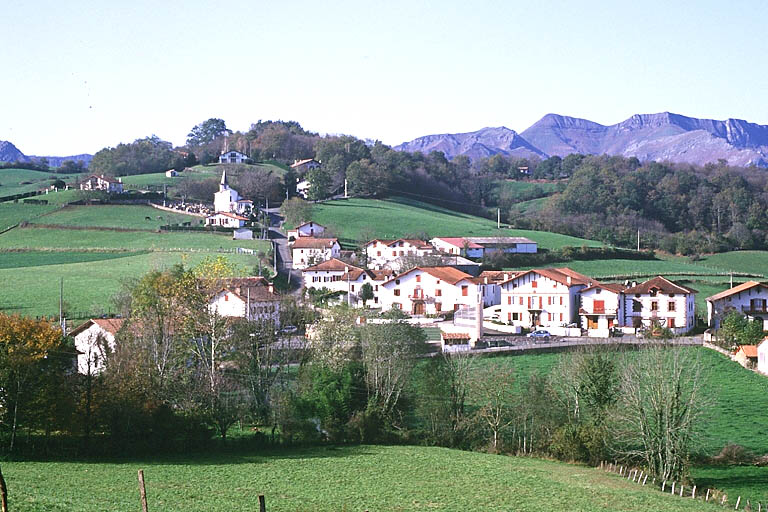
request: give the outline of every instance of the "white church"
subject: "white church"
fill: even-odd
[[[223,170],[219,187],[219,191],[214,194],[214,214],[206,218],[206,225],[210,225],[224,227],[239,228],[243,227],[248,220],[246,216],[250,213],[253,203],[251,200],[242,199],[237,192],[229,186],[226,175],[226,170]]]

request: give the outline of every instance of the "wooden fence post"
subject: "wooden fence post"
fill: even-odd
[[[683,494],[684,486],[685,485],[681,484],[679,494],[680,497],[683,497]]]
[[[694,485],[692,491],[692,499],[695,499],[696,491],[696,485]]]
[[[7,490],[6,483],[1,470],[0,471],[0,510],[3,512],[8,512],[7,501]]]
[[[711,488],[710,490],[708,487],[706,495],[705,502],[708,502],[710,495]]]
[[[672,483],[671,494],[675,495],[675,482],[673,481]]]
[[[643,480],[643,481],[642,485],[644,486],[646,485],[647,477],[648,479],[648,474],[646,474]]]
[[[739,510],[738,509],[740,502],[741,498],[742,497],[738,496],[735,508],[735,510]]]
[[[662,492],[666,491],[665,490],[666,480],[664,480],[662,484],[661,491]]]
[[[259,506],[259,512],[266,512],[265,496],[264,495],[260,495],[258,496]]]
[[[143,470],[139,469],[138,472],[138,478],[140,495],[142,508],[142,512],[148,512],[148,508]]]

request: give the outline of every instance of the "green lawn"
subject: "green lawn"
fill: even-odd
[[[0,269],[0,282],[13,285],[3,287],[3,292],[0,296],[0,309],[6,312],[16,312],[30,316],[45,316],[58,315],[58,306],[60,279],[64,279],[64,299],[70,307],[70,311],[80,318],[83,314],[92,315],[115,311],[110,301],[126,280],[137,278],[151,270],[162,270],[178,263],[194,266],[211,253],[192,253],[146,252],[109,254],[101,253],[52,253],[53,261],[47,261],[42,253],[0,253],[0,261],[4,263]],[[232,254],[225,256],[252,275],[257,264],[257,257],[253,255]],[[28,254],[30,266],[22,266],[22,258]],[[13,264],[4,264],[10,258]]]
[[[138,510],[137,469],[144,469],[149,510],[220,511],[258,511],[258,494],[265,494],[268,511],[338,510],[439,511],[475,510],[492,511],[539,511],[543,510],[596,511],[679,511],[710,510],[710,506],[698,501],[674,497],[595,469],[543,460],[492,455],[439,448],[394,446],[359,446],[338,448],[326,447],[270,453],[204,456],[109,463],[4,462],[3,472],[8,483],[10,509],[34,512],[61,510],[95,511],[112,510]]]
[[[245,164],[227,164],[199,165],[192,167],[190,171],[181,172],[177,177],[167,178],[164,172],[126,176],[122,177],[123,183],[129,188],[136,188],[157,187],[168,184],[171,190],[186,180],[201,180],[221,177],[222,169],[226,168],[229,176],[237,176],[241,173],[256,170],[272,171],[276,176],[283,176],[286,172],[282,167],[269,163],[251,165]]]
[[[382,200],[356,198],[352,199],[330,201],[314,205],[313,221],[332,227],[341,239],[348,244],[352,244],[363,234],[378,238],[396,238],[425,231],[430,237],[443,236],[520,236],[527,237],[537,242],[541,248],[557,248],[568,245],[573,246],[600,246],[602,243],[553,233],[514,229],[496,229],[496,221],[461,213],[413,200],[401,198],[394,198]]]
[[[768,275],[768,251],[732,251],[734,252],[723,253],[712,255],[704,258],[701,263],[705,265],[722,269],[723,271],[746,272],[765,276]]]
[[[54,205],[41,205],[22,203],[5,202],[0,204],[0,231],[14,225],[24,221],[29,221],[44,214],[51,212],[58,207]]]
[[[84,250],[154,250],[158,251],[183,250],[213,251],[240,247],[268,251],[270,246],[269,242],[258,240],[232,240],[231,235],[214,233],[196,232],[164,232],[160,233],[140,231],[134,232],[114,231],[94,229],[71,229],[39,228],[31,226],[23,228],[16,228],[0,235],[0,249],[55,250],[77,249]]]
[[[34,170],[9,168],[11,169],[0,169],[0,196],[6,196],[31,192],[51,186],[53,180],[60,179],[68,183],[72,182],[76,178],[80,176],[79,174],[58,174]]]
[[[67,206],[53,213],[35,219],[34,223],[70,226],[95,227],[107,227],[154,230],[163,225],[190,222],[197,227],[204,218],[180,213],[170,212],[143,205],[95,205],[91,206]]]

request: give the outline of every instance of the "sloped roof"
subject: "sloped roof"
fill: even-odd
[[[80,325],[70,332],[70,336],[75,336],[88,329],[93,325],[98,325],[103,330],[115,336],[123,324],[124,319],[120,318],[111,318],[109,319],[91,319]]]
[[[304,222],[295,227],[292,231],[298,230],[300,228],[309,224],[313,224],[318,227],[325,229],[325,226],[324,226],[313,221],[306,221],[308,222]]]
[[[339,241],[335,238],[324,238],[304,237],[300,237],[293,243],[292,248],[295,249],[310,249],[308,248],[321,249],[330,248]]]
[[[117,179],[113,178],[109,176],[100,175],[92,174],[87,177],[82,181],[88,181],[93,178],[102,180],[111,183],[122,183]]]
[[[216,293],[217,294],[223,291],[227,291],[233,294],[245,302],[249,297],[251,301],[270,301],[279,300],[279,296],[270,290],[271,284],[266,278],[259,276],[250,276],[252,277],[230,278],[222,280],[221,287]]]
[[[757,345],[740,345],[736,352],[742,351],[746,357],[751,358],[757,358],[758,356],[757,349]]]
[[[455,284],[462,280],[472,280],[474,277],[453,267],[443,266],[439,267],[415,267],[407,271],[392,278],[384,283],[385,284],[393,280],[407,275],[417,270],[419,270],[445,282],[451,284]]]
[[[444,242],[450,245],[463,249],[465,247],[465,243],[468,248],[473,248],[478,249],[483,248],[483,246],[469,240],[469,239],[461,237],[436,237],[435,240],[439,240]]]
[[[303,269],[303,272],[314,271],[345,271],[348,269],[353,270],[362,270],[362,269],[353,265],[344,262],[336,258],[331,258],[331,259],[309,267]]]
[[[630,294],[649,294],[651,289],[655,289],[660,292],[670,294],[674,293],[693,294],[698,293],[697,290],[680,285],[661,276],[657,276],[651,279],[625,290],[625,293]]]
[[[627,287],[620,283],[608,283],[604,284],[595,282],[590,286],[582,290],[582,292],[586,292],[586,291],[598,288],[606,290],[617,294],[623,292]]]
[[[312,158],[308,159],[306,159],[294,162],[294,163],[289,166],[293,168],[301,166],[302,165],[312,162],[316,162],[316,160]]]
[[[757,286],[768,288],[768,285],[755,281],[747,281],[747,282],[740,284],[729,289],[723,291],[711,296],[706,299],[708,301],[713,301],[722,299],[727,297],[750,289]]]
[[[568,278],[572,279],[570,285],[582,285],[591,286],[600,283],[596,280],[565,267],[561,268],[555,268],[533,269],[521,272],[500,284],[503,284],[531,273],[535,273],[542,276],[569,287]]]
[[[466,237],[465,239],[471,242],[479,244],[516,244],[520,243],[531,244],[536,244],[536,242],[530,239],[523,237]]]

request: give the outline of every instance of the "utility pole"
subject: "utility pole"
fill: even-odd
[[[500,208],[497,208],[497,229],[500,229]]]
[[[59,321],[60,327],[61,327],[64,334],[66,334],[65,331],[64,333],[65,329],[63,318],[63,277],[60,277],[60,288],[59,311]]]
[[[347,198],[348,198],[348,182],[346,178],[345,177],[344,184],[344,197]]]
[[[637,250],[639,253],[640,249],[640,231],[638,228],[637,233]]]
[[[345,272],[347,275],[347,282],[348,286],[347,293],[347,302],[348,306],[351,306],[350,285],[349,267],[345,265]]]

